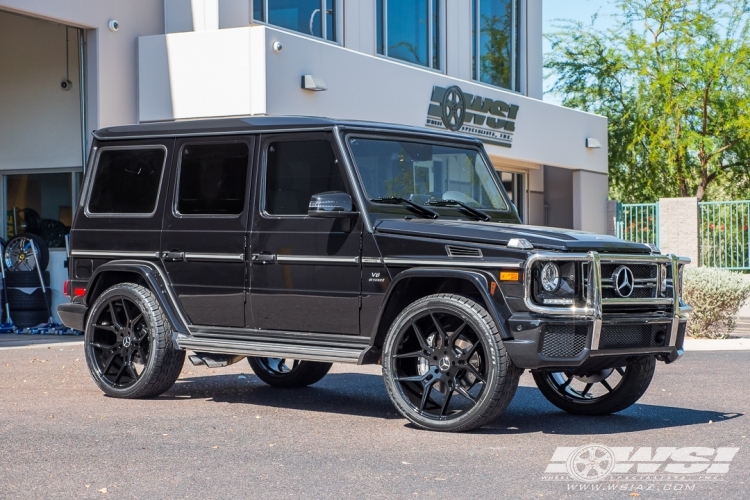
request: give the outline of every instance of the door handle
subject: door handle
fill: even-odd
[[[251,261],[255,263],[265,264],[273,262],[277,259],[275,254],[262,253],[258,254],[251,254]]]
[[[184,259],[184,252],[174,250],[172,251],[166,251],[162,252],[162,259],[166,261],[174,262],[183,261]]]

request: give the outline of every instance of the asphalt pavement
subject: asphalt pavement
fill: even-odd
[[[149,400],[121,400],[105,397],[90,379],[80,342],[0,349],[0,498],[311,498],[624,498],[737,499],[750,497],[750,400],[748,386],[750,351],[689,352],[673,365],[658,364],[653,384],[638,404],[614,416],[589,418],[569,415],[556,409],[541,396],[528,373],[524,374],[517,395],[504,415],[483,429],[466,434],[445,434],[418,430],[397,414],[385,393],[379,366],[336,365],[324,381],[305,389],[284,390],[271,388],[256,379],[246,362],[216,370],[186,365],[176,385],[163,396]],[[591,443],[617,454],[617,466],[630,468],[630,474],[610,474],[600,481],[586,482],[563,472],[571,457],[586,457],[574,449]],[[658,471],[651,474],[635,474],[637,467]],[[716,473],[706,474],[709,464]],[[701,469],[705,473],[683,472]]]

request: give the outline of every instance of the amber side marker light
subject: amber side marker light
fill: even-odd
[[[520,275],[520,273],[516,271],[515,272],[505,271],[501,271],[499,275],[500,282],[501,281],[519,281]]]

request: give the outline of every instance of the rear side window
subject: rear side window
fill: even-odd
[[[344,181],[331,144],[328,140],[311,140],[309,141],[288,141],[271,143],[268,148],[266,176],[266,212],[275,215],[307,215],[310,200],[312,195],[328,191],[346,191]]]
[[[233,143],[189,144],[183,148],[181,157],[177,205],[177,212],[183,215],[238,215],[242,213],[244,205],[249,155],[249,148],[247,143]]]
[[[96,168],[87,211],[93,214],[119,214],[152,215],[155,211],[166,155],[166,149],[162,147],[143,148],[102,149]]]

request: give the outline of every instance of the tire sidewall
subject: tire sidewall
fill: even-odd
[[[491,330],[478,314],[469,307],[456,300],[445,297],[428,296],[413,303],[405,308],[394,321],[389,329],[383,349],[383,376],[387,390],[394,404],[402,415],[416,425],[426,429],[448,431],[472,425],[471,422],[481,417],[492,403],[492,397],[499,385],[502,343],[497,343]],[[395,379],[395,362],[394,356],[395,342],[403,328],[415,317],[433,309],[442,309],[457,315],[469,324],[474,331],[482,340],[486,349],[488,360],[487,384],[483,389],[480,401],[464,415],[448,420],[438,420],[419,416],[411,403],[403,395]]]
[[[157,327],[157,320],[155,314],[140,291],[146,289],[137,285],[119,284],[108,289],[97,298],[87,318],[84,337],[84,346],[86,361],[92,377],[99,388],[108,395],[121,398],[126,398],[144,390],[149,383],[149,376],[154,370],[158,355],[155,336],[164,334]],[[107,301],[114,296],[123,296],[134,302],[143,314],[148,328],[149,354],[148,362],[136,383],[126,388],[115,388],[103,380],[96,365],[92,346],[94,330],[93,324],[106,306]]]

